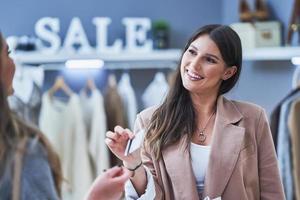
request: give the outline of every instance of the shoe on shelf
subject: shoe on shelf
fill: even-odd
[[[246,0],[240,0],[239,11],[239,15],[241,23],[242,22],[252,22],[253,16],[253,15],[248,4]]]
[[[257,21],[266,21],[269,17],[269,11],[267,6],[265,0],[255,0],[255,12],[253,13],[254,17]]]

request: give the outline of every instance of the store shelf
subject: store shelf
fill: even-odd
[[[244,50],[243,60],[245,61],[249,61],[254,60],[261,61],[276,60],[274,61],[285,60],[292,60],[290,59],[296,56],[300,56],[300,47],[269,47],[267,48],[257,48],[249,50]]]
[[[114,69],[117,68],[164,68],[174,68],[178,61],[180,57],[181,53],[181,49],[170,49],[166,50],[154,50],[150,52],[145,53],[133,52],[135,53],[125,51],[117,54],[100,54],[96,53],[82,54],[73,54],[67,53],[62,51],[56,54],[50,55],[44,54],[37,52],[17,52],[14,54],[12,56],[16,62],[23,64],[27,64],[36,65],[42,64],[50,69],[54,69],[61,68],[66,61],[72,59],[102,59],[105,63],[105,67]]]
[[[118,54],[99,54],[95,53],[85,54],[69,54],[65,52],[61,52],[56,54],[50,55],[44,54],[37,52],[18,52],[12,55],[16,62],[23,64],[39,65],[42,64],[48,69],[53,70],[61,69],[64,65],[65,61],[72,59],[102,59],[105,63],[105,67],[111,69],[126,69],[161,68],[174,68],[176,67],[181,55],[181,49],[169,49],[167,50],[154,50],[150,52],[146,53],[134,53],[125,51]],[[269,47],[267,48],[259,48],[244,50],[243,55],[243,61],[272,61],[289,60],[296,56],[300,56],[300,47]]]

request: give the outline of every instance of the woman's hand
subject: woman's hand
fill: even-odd
[[[125,182],[129,179],[130,173],[127,169],[120,167],[114,167],[112,168],[107,170],[106,172],[99,176],[97,178],[92,185],[87,195],[86,200],[113,200],[120,199],[124,190],[124,186]]]
[[[140,155],[140,151],[136,151],[126,156],[125,155],[125,151],[127,144],[128,140],[134,138],[134,134],[129,129],[125,129],[120,126],[116,126],[114,129],[114,132],[110,131],[107,132],[105,141],[109,148],[117,157],[123,161],[124,165],[125,166],[129,168],[133,168],[137,166],[141,161]]]

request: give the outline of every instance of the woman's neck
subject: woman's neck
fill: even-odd
[[[191,94],[192,103],[193,103],[195,110],[197,119],[198,118],[205,118],[210,115],[214,112],[216,111],[217,94],[213,95],[205,95]]]

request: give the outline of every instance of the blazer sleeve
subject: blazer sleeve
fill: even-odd
[[[139,196],[130,180],[128,180],[125,184],[125,199],[128,200],[151,200],[155,198],[155,187],[153,177],[149,170],[145,167],[144,167],[146,171],[147,179],[147,184],[146,188],[145,193],[140,196]]]
[[[279,172],[278,163],[276,156],[275,148],[273,142],[269,124],[264,110],[262,110],[260,114],[259,120],[256,129],[258,140],[258,165],[259,171],[260,193],[260,199],[263,200],[274,200],[272,199],[284,200],[285,198]]]
[[[156,200],[160,200],[164,199],[163,191],[163,187],[161,182],[158,180],[160,180],[159,177],[161,176],[159,172],[158,163],[157,161],[154,161],[149,147],[144,143],[141,148],[141,157],[143,164],[146,168],[148,168],[152,175],[154,181],[155,189],[155,198]],[[134,132],[137,133],[142,129],[146,130],[147,128],[147,119],[143,119],[141,115],[139,114],[137,117],[136,124],[135,122]]]

